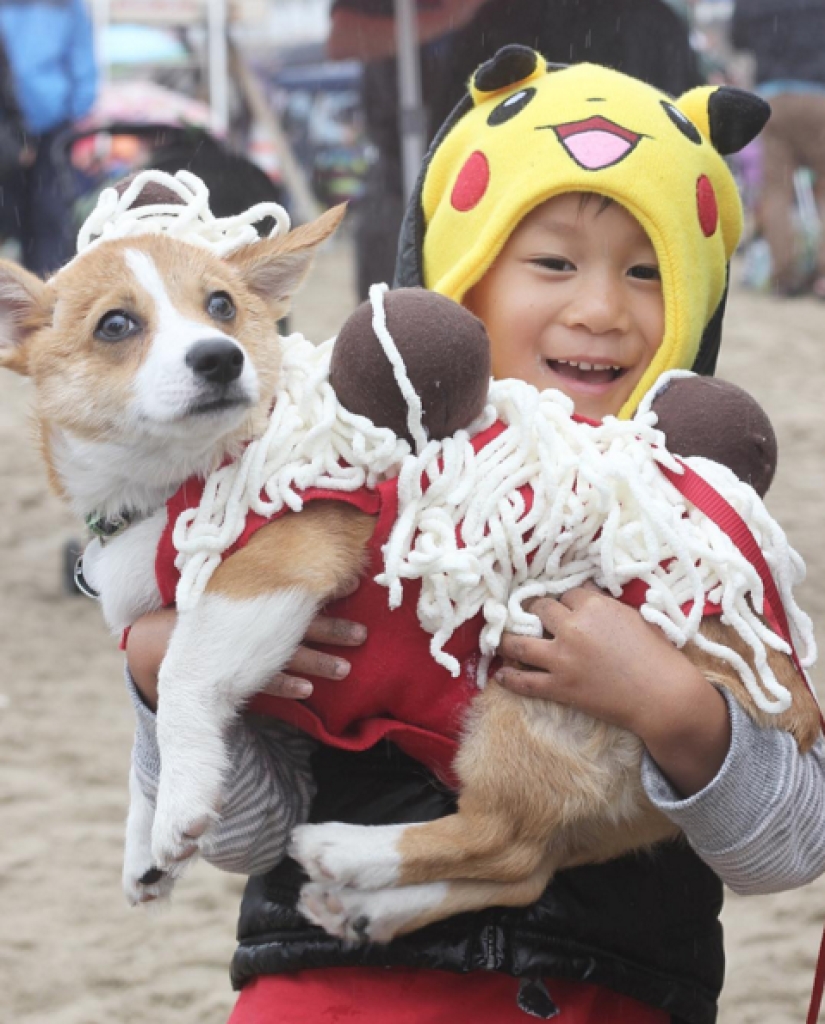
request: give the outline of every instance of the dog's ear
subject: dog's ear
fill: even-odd
[[[19,265],[0,259],[0,365],[23,375],[28,375],[28,351],[26,343],[34,332],[49,322],[49,305],[47,301],[45,283]]]
[[[327,211],[314,221],[296,228],[282,238],[266,239],[242,248],[226,258],[242,275],[247,286],[267,303],[275,318],[279,319],[288,311],[291,300],[308,272],[317,249],[337,229],[345,214],[347,204],[342,204]]]

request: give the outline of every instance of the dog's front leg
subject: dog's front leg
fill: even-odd
[[[181,613],[159,675],[158,740],[161,757],[161,773],[152,842],[156,866],[175,875],[198,847],[203,834],[219,814],[227,727],[243,704],[288,663],[319,607],[357,578],[363,568],[365,546],[374,526],[372,518],[349,506],[317,500],[298,514],[285,516],[256,532],[247,545],[219,565],[196,607]]]
[[[171,877],[161,872],[155,867],[151,847],[152,829],[155,811],[153,802],[143,793],[134,765],[130,768],[129,785],[130,802],[126,825],[122,882],[124,892],[128,901],[132,906],[147,903],[166,896],[171,892],[174,882]]]
[[[287,662],[303,638],[320,602],[308,589],[293,587],[249,598],[233,598],[224,593],[207,592],[193,609],[181,613],[159,674],[157,732],[161,758],[161,771],[152,837],[153,866],[174,876],[198,848],[201,838],[220,813],[222,781],[226,765],[225,738],[228,726],[247,700],[264,686]]]

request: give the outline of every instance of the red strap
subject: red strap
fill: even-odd
[[[663,466],[659,467],[663,474],[683,496],[715,523],[730,537],[742,553],[758,572],[762,582],[767,604],[783,639],[789,644],[793,660],[798,672],[808,684],[807,677],[793,645],[791,633],[785,610],[771,571],[752,533],[743,519],[722,495],[688,465],[682,462],[683,474],[679,474]]]
[[[806,1024],[814,1024],[818,1021],[825,985],[825,930],[824,928],[816,965],[813,985],[808,1014],[806,1020]]]
[[[766,600],[772,614],[772,624],[789,644],[796,668],[816,697],[793,646],[788,620],[772,574],[756,541],[746,524],[731,505],[709,484],[683,462],[684,474],[678,474],[660,465],[661,471],[682,495],[719,526],[731,539],[757,570],[763,583]],[[825,987],[825,930],[824,928],[817,961],[806,1024],[814,1024],[818,1021]],[[820,708],[820,722],[825,732],[825,720]]]

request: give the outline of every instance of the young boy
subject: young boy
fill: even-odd
[[[723,972],[720,877],[741,892],[764,892],[805,883],[825,868],[823,743],[803,759],[787,734],[757,728],[634,611],[597,592],[580,591],[535,607],[552,636],[561,618],[574,617],[576,628],[553,640],[505,639],[501,652],[534,669],[502,672],[502,682],[519,692],[566,702],[637,732],[649,749],[643,776],[649,798],[683,828],[689,843],[663,843],[652,854],[561,872],[534,906],[463,915],[384,945],[349,948],[306,924],[293,908],[301,879],[292,861],[277,863],[284,820],[292,814],[278,729],[240,724],[236,766],[212,859],[236,870],[270,872],[250,880],[243,903],[233,981],[244,988],[232,1024],[286,1024],[344,1016],[379,1022],[467,1020],[505,1024],[533,1016],[569,1021],[712,1024]],[[547,69],[536,53],[509,47],[475,74],[469,94],[439,135],[426,161],[402,238],[399,283],[425,285],[463,302],[486,322],[492,343],[494,373],[565,391],[585,416],[630,415],[660,372],[680,366],[712,371],[718,346],[728,262],[738,240],[741,217],[734,184],[718,152],[743,144],[757,131],[765,113],[744,94],[699,89],[676,102],[624,76],[598,68]],[[317,793],[311,819],[375,824],[432,819],[453,810],[453,798],[418,764],[384,743],[361,754],[321,747],[312,760]],[[139,688],[150,698],[169,623],[157,617],[132,629],[128,662]],[[137,757],[150,790],[151,715],[139,706],[144,731]],[[232,848],[243,827],[253,839]]]

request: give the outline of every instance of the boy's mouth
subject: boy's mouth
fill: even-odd
[[[626,372],[626,368],[614,365],[590,363],[582,361],[547,359],[546,363],[551,370],[568,381],[593,385],[607,385],[611,384]]]

